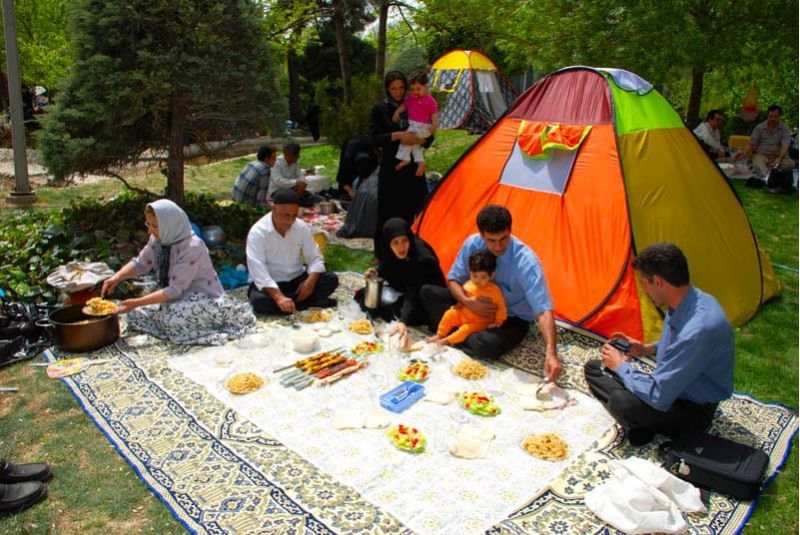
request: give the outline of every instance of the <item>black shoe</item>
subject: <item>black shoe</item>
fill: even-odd
[[[44,481],[48,479],[52,476],[52,469],[46,464],[42,463],[20,464],[15,464],[3,459],[0,463],[0,483],[9,484],[31,481]]]
[[[25,336],[19,335],[8,340],[0,341],[0,362],[13,359],[16,353],[17,353],[25,346]]]
[[[0,484],[0,513],[7,513],[14,514],[22,511],[37,503],[47,495],[47,486],[40,481],[9,484]]]
[[[646,429],[633,429],[629,430],[625,430],[629,441],[632,446],[639,447],[643,446],[649,443],[653,440],[655,434],[651,431]]]

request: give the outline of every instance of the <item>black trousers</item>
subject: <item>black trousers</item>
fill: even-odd
[[[670,436],[677,436],[688,431],[704,430],[710,426],[717,408],[717,403],[701,405],[684,399],[677,399],[666,413],[656,410],[627,389],[618,376],[609,370],[603,369],[601,360],[591,360],[585,364],[584,371],[587,384],[594,395],[606,408],[611,415],[625,428],[626,432],[633,430],[645,430]]]
[[[383,305],[374,310],[367,308],[364,301],[365,297],[365,289],[361,288],[356,291],[354,297],[355,301],[359,304],[360,308],[372,318],[380,318],[387,322],[400,318],[401,312],[404,304],[405,296],[400,296],[396,302],[390,305]],[[410,317],[407,322],[408,326],[428,325],[430,328],[429,319],[426,310],[416,307],[412,309]],[[435,325],[431,330],[435,333]]]
[[[298,309],[304,309],[313,306],[318,306],[335,291],[339,283],[336,273],[325,272],[321,274],[311,295],[304,301],[296,304]],[[277,304],[270,296],[258,289],[251,283],[249,288],[248,297],[253,309],[256,314],[287,315],[285,312],[281,311]],[[308,274],[304,273],[292,280],[278,283],[279,290],[286,296],[294,300],[299,285],[308,278]]]
[[[508,316],[506,320],[501,326],[470,335],[463,343],[457,346],[470,355],[481,358],[494,359],[511,350],[523,340],[527,334],[530,326],[529,322],[518,317]],[[431,285],[423,285],[420,294],[421,300],[428,314],[432,326],[437,326],[447,309],[457,303],[446,287]]]

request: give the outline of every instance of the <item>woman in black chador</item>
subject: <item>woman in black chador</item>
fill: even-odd
[[[386,74],[384,83],[387,97],[373,107],[369,121],[370,134],[375,145],[380,152],[380,167],[378,191],[378,222],[375,234],[375,256],[381,259],[380,233],[386,221],[394,217],[400,217],[410,224],[421,209],[427,195],[426,178],[415,176],[417,167],[415,162],[397,171],[398,160],[394,157],[401,143],[408,144],[422,143],[427,148],[434,139],[419,140],[413,132],[406,132],[408,125],[407,113],[403,113],[398,124],[392,121],[393,114],[403,101],[408,85],[405,75],[398,71],[392,71]]]

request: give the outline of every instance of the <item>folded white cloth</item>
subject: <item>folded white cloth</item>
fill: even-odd
[[[85,262],[73,261],[59,267],[47,277],[47,283],[57,289],[66,291],[71,293],[93,287],[98,283],[114,275],[114,271],[110,269],[106,263],[100,262],[89,263]]]
[[[610,461],[613,476],[610,481],[588,492],[585,497],[586,506],[605,522],[627,534],[639,534],[655,532],[674,534],[686,533],[688,526],[680,511],[706,513],[706,509],[700,498],[699,489],[681,480],[649,461],[635,457]]]

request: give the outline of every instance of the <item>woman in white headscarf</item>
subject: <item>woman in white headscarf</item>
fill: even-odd
[[[127,323],[130,328],[181,344],[220,344],[254,330],[255,318],[248,303],[231,299],[226,295],[215,271],[204,242],[193,233],[187,214],[172,201],[162,199],[148,204],[145,210],[145,224],[150,235],[149,241],[140,254],[103,283],[102,295],[112,292],[121,281],[153,272],[160,288],[146,295],[122,301],[119,305],[119,313],[127,315]]]

